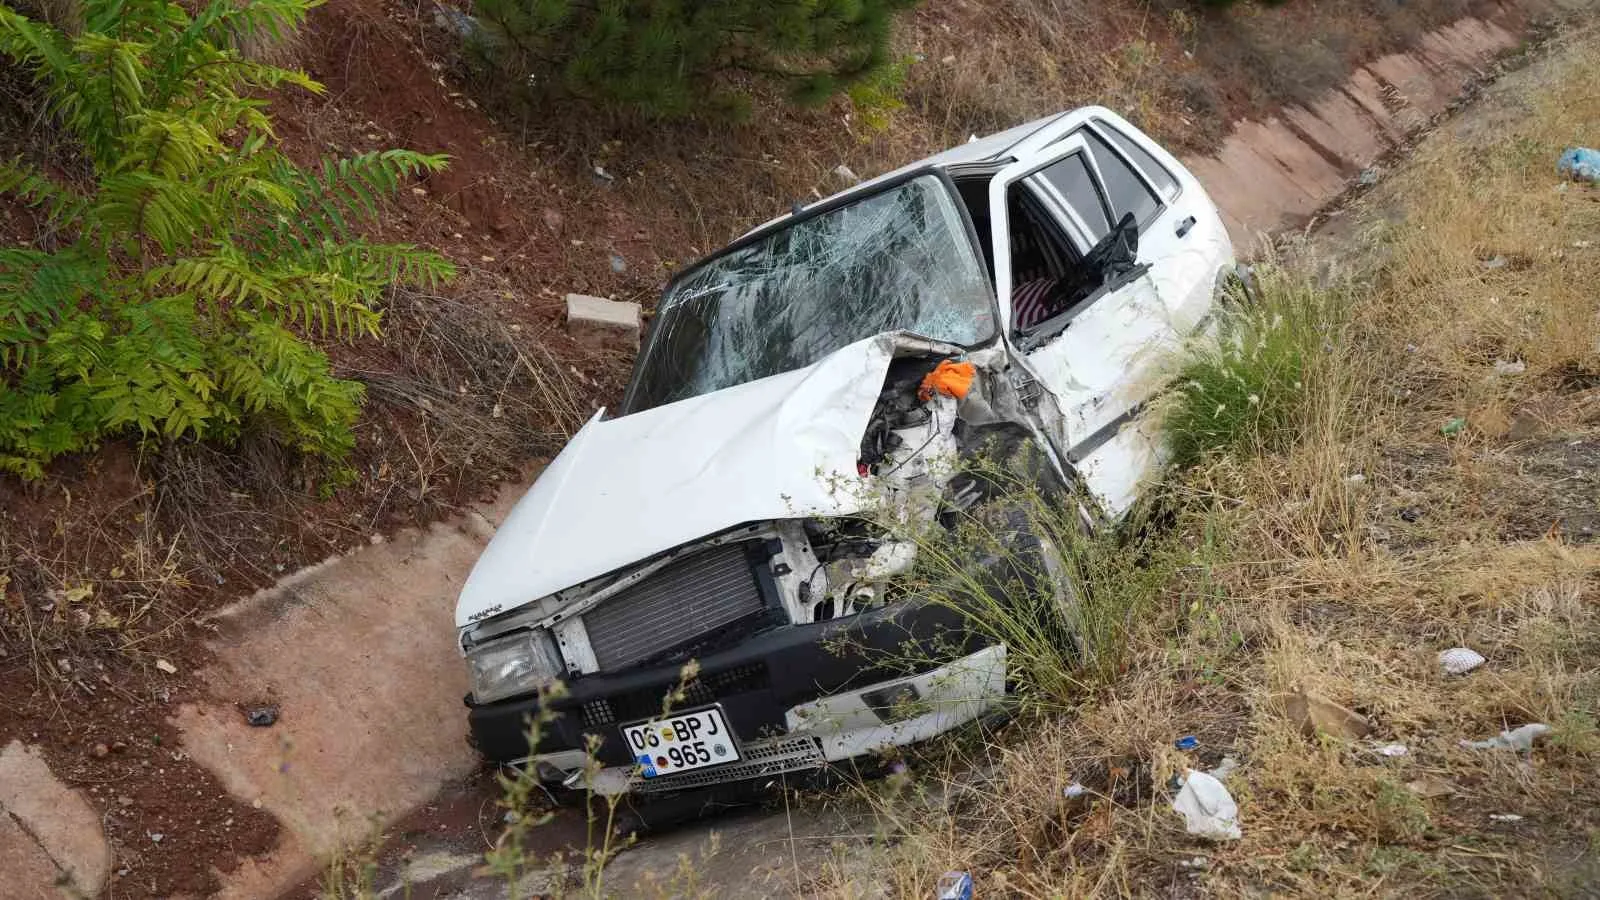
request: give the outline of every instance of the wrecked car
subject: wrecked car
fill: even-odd
[[[1083,514],[1095,528],[1118,520],[1162,458],[1149,408],[1166,355],[1205,322],[1234,254],[1218,210],[1179,161],[1110,110],[1085,107],[974,141],[782,216],[679,274],[666,288],[620,409],[598,414],[579,431],[509,514],[462,587],[455,616],[472,686],[466,699],[472,741],[489,760],[531,766],[542,781],[607,793],[662,794],[823,767],[940,734],[984,713],[1006,693],[1006,646],[988,644],[948,605],[891,596],[881,588],[915,562],[917,546],[864,528],[866,504],[898,496],[902,515],[934,517],[952,498],[949,461],[987,432],[1021,434],[1034,443],[1055,476],[1090,498]],[[885,662],[910,647],[927,649],[926,670],[909,672]],[[699,668],[665,718],[663,701],[689,659]],[[528,747],[526,724],[541,703],[558,714]],[[541,699],[541,687],[562,680],[563,694]]]

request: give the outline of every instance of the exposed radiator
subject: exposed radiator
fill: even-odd
[[[730,544],[704,550],[677,561],[605,601],[581,617],[600,671],[615,671],[764,611],[764,603],[744,544]]]

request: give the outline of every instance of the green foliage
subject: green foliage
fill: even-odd
[[[901,95],[912,61],[912,57],[903,57],[856,81],[846,88],[846,93],[862,122],[873,132],[882,132],[887,130],[894,114],[906,107]]]
[[[753,76],[779,82],[798,103],[817,103],[890,67],[889,40],[893,14],[916,4],[917,0],[725,0],[713,3],[686,3],[673,0],[603,0],[583,4],[559,0],[474,0],[479,25],[469,41],[483,62],[504,82],[527,87],[535,97],[566,95],[608,102],[660,117],[680,117],[708,109],[739,109],[746,101],[736,84]]]
[[[1337,388],[1338,368],[1332,364],[1343,342],[1349,307],[1343,291],[1318,288],[1307,280],[1266,265],[1258,270],[1248,295],[1239,283],[1232,285],[1217,306],[1217,340],[1205,340],[1190,348],[1180,363],[1175,388],[1166,401],[1162,422],[1175,465],[1191,466],[1211,455],[1232,450],[1283,449],[1300,437],[1321,394]]]
[[[374,305],[386,287],[397,282],[430,284],[452,273],[445,259],[409,246],[371,243],[353,234],[406,179],[443,168],[444,158],[393,149],[301,168],[278,150],[260,91],[282,87],[321,91],[305,74],[247,60],[235,48],[244,37],[283,37],[303,21],[309,0],[215,0],[197,10],[165,0],[84,0],[81,27],[70,34],[0,4],[0,54],[29,69],[51,116],[81,147],[90,175],[72,179],[18,159],[0,162],[0,189],[36,208],[54,237],[38,246],[0,248],[0,470],[37,478],[48,460],[121,433],[227,439],[252,426],[310,453],[338,456],[351,448],[363,387],[332,375],[328,358],[306,336],[348,339],[377,333],[380,317]]]
[[[1014,453],[981,455],[965,461],[954,482],[979,484],[985,500],[922,530],[887,520],[878,522],[899,540],[913,541],[917,549],[915,567],[892,584],[893,591],[963,612],[969,628],[1006,647],[1009,675],[1023,704],[1041,709],[1058,709],[1115,680],[1126,667],[1132,634],[1152,609],[1172,576],[1177,556],[1169,540],[1144,527],[1148,511],[1141,506],[1121,529],[1086,526],[1086,513],[1095,503],[1039,476],[1045,464],[1030,447]],[[926,668],[926,660],[905,660],[916,668]]]

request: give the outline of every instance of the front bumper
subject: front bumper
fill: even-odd
[[[674,712],[718,703],[748,759],[770,759],[769,771],[783,771],[856,756],[887,744],[904,744],[931,736],[978,715],[1004,691],[1004,649],[989,648],[956,611],[943,604],[904,601],[846,619],[817,624],[780,626],[699,660],[700,671]],[[468,700],[471,738],[486,758],[499,762],[542,761],[568,774],[582,767],[589,734],[601,739],[595,756],[605,769],[627,770],[633,763],[619,726],[660,716],[665,696],[680,682],[680,666],[671,665],[616,674],[588,675],[569,681],[567,695],[550,703],[558,717],[543,727],[538,746],[529,748],[525,728],[540,701],[531,696],[478,706]],[[859,695],[910,681],[931,707],[885,714],[872,709]],[[767,773],[739,774],[732,764],[651,780],[663,787],[675,782],[705,784],[710,774],[729,769],[717,782]],[[604,785],[591,785],[608,793],[624,788],[614,773]]]

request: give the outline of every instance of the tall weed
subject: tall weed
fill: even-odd
[[[1345,341],[1349,317],[1349,292],[1343,287],[1320,288],[1307,277],[1270,265],[1258,266],[1249,283],[1240,282],[1231,287],[1218,308],[1214,334],[1191,345],[1178,363],[1175,387],[1164,402],[1162,421],[1174,465],[1185,469],[1224,452],[1251,453],[1286,449],[1314,425],[1319,396],[1342,395],[1346,377],[1337,355]]]

